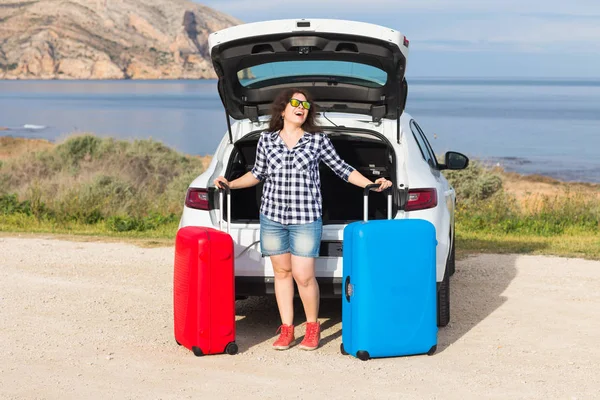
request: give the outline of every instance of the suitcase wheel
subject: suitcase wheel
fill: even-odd
[[[340,350],[342,355],[347,355],[349,354],[345,351],[343,343],[341,343],[340,346]]]
[[[370,359],[370,356],[368,352],[366,351],[358,351],[356,357],[363,361],[366,361]]]
[[[226,347],[225,351],[226,351],[227,354],[232,355],[236,354],[238,351],[238,347],[236,343],[232,342],[230,342]]]
[[[431,356],[432,355],[436,352],[437,348],[437,345],[433,345],[435,346],[432,346],[430,350],[427,353],[427,355]]]
[[[195,356],[199,357],[204,355],[202,351],[199,347],[193,345],[192,350]]]

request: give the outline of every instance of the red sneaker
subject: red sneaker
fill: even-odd
[[[282,324],[277,331],[281,330],[281,333],[279,337],[273,344],[273,348],[277,350],[285,350],[289,348],[291,344],[295,339],[294,332],[294,325],[290,325]]]
[[[318,321],[316,322],[306,322],[306,332],[304,338],[299,346],[300,349],[307,350],[314,350],[318,348],[320,340],[320,325]]]

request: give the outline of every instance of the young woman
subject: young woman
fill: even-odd
[[[295,339],[293,320],[294,280],[297,284],[307,320],[305,336],[298,348],[314,351],[320,344],[320,328],[318,318],[320,295],[315,275],[315,260],[319,252],[322,229],[322,201],[320,189],[319,162],[323,161],[340,178],[362,188],[373,183],[340,158],[328,137],[318,131],[315,121],[315,109],[306,91],[297,89],[283,90],[272,104],[272,112],[268,131],[263,133],[258,141],[255,165],[252,170],[241,177],[230,182],[220,175],[213,183],[220,188],[220,182],[228,184],[231,189],[251,187],[265,180],[260,209],[260,241],[262,254],[270,257],[274,272],[276,298],[281,320],[280,335],[272,347],[278,350],[288,349]],[[378,191],[384,190],[392,185],[386,178],[379,178],[374,182],[380,185]]]

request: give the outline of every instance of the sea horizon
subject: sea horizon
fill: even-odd
[[[550,77],[424,77],[407,77],[409,90],[406,110],[424,130],[435,152],[440,155],[449,150],[459,151],[488,164],[501,166],[508,172],[545,175],[559,180],[600,183],[600,171],[596,148],[600,143],[600,112],[600,78],[577,77],[554,79]],[[211,155],[226,131],[225,113],[213,79],[128,80],[0,80],[0,129],[0,135],[30,138],[41,138],[56,142],[74,134],[86,132],[100,136],[121,139],[154,139],[185,154],[196,155]]]

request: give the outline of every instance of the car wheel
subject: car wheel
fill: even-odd
[[[449,272],[447,269],[444,279],[441,284],[437,294],[437,327],[443,327],[447,326],[450,320],[450,283]]]

